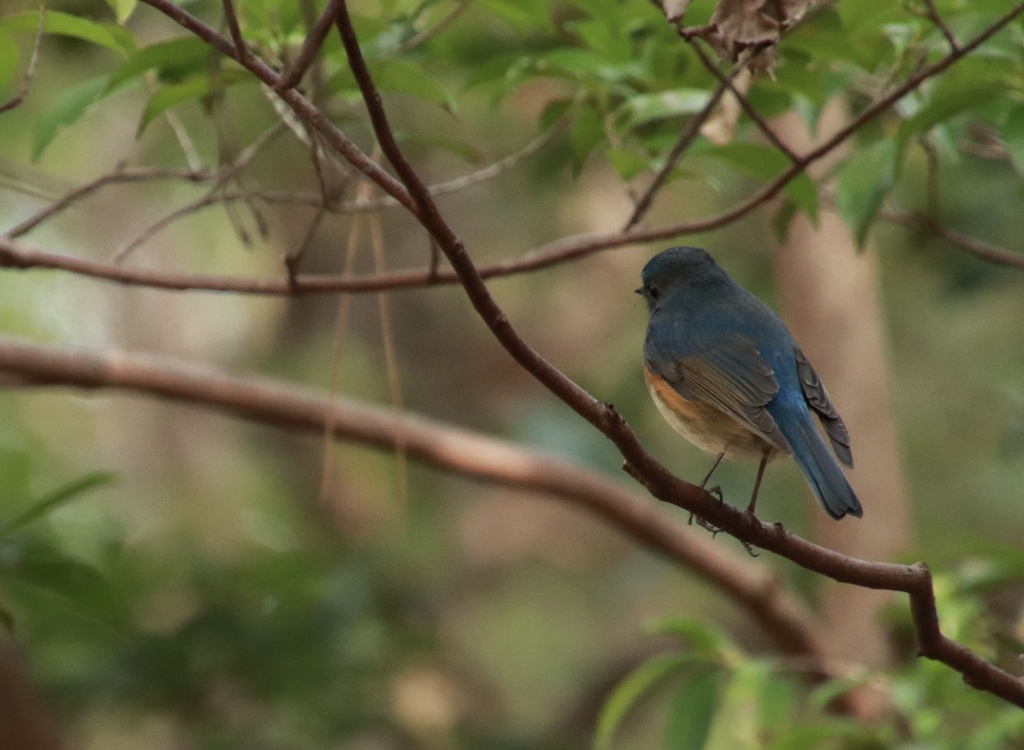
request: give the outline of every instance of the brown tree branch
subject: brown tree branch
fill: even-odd
[[[729,84],[720,82],[701,111],[691,117],[674,145],[666,157],[665,162],[655,175],[651,183],[637,201],[634,210],[623,227],[623,231],[627,231],[640,222],[651,206],[654,198],[666,181],[668,176],[679,160],[700,134],[700,130],[717,105]],[[741,68],[737,67],[733,73],[738,73]]]
[[[806,608],[786,592],[776,574],[727,552],[720,544],[689,529],[681,520],[603,476],[545,452],[529,450],[518,445],[407,412],[398,415],[390,408],[374,406],[339,395],[329,395],[266,378],[242,377],[168,358],[113,352],[103,353],[31,343],[0,335],[0,372],[9,385],[60,386],[100,391],[123,391],[221,411],[261,423],[321,436],[327,424],[332,425],[334,438],[392,451],[401,443],[410,457],[439,470],[558,499],[598,516],[643,546],[661,554],[718,588],[754,616],[785,653],[819,659],[824,652],[817,640],[816,621]]]
[[[988,242],[979,238],[964,234],[941,224],[928,217],[917,214],[881,208],[877,215],[878,220],[896,224],[938,237],[982,260],[1011,268],[1024,269],[1024,253],[1011,250]]]
[[[63,745],[53,718],[34,687],[26,678],[22,662],[13,642],[6,631],[0,631],[0,747],[11,750],[59,750]]]
[[[542,357],[520,337],[490,294],[459,239],[436,209],[427,189],[396,144],[378,93],[364,62],[344,3],[340,5],[337,22],[355,79],[362,92],[378,142],[400,178],[399,182],[383,171],[306,100],[291,89],[281,95],[297,115],[315,127],[328,144],[412,212],[445,253],[475,309],[510,355],[553,393],[601,431],[618,447],[630,472],[657,498],[695,513],[744,542],[777,553],[814,572],[857,585],[908,593],[921,654],[952,666],[971,684],[1024,707],[1024,682],[941,634],[929,570],[922,564],[909,566],[878,563],[847,557],[818,546],[724,504],[697,487],[676,478],[650,456],[615,409],[599,402]],[[846,140],[858,128],[929,77],[938,74],[972,51],[1024,11],[1022,2],[971,41],[932,66],[924,67],[867,109],[834,136],[782,172],[776,180],[735,207],[705,221],[727,223],[773,197],[802,170]],[[229,56],[236,54],[230,42],[166,0],[144,0]],[[239,61],[271,87],[279,78],[260,60]],[[622,242],[621,233],[613,241]]]
[[[39,21],[31,55],[24,75],[18,93],[0,105],[0,114],[16,108],[23,102],[31,87],[45,30],[46,12],[46,6],[42,5],[39,12],[40,14]]]
[[[11,228],[5,235],[13,240],[28,233],[53,216],[60,213],[108,185],[168,179],[177,179],[199,183],[203,182],[211,178],[214,174],[205,170],[152,168],[120,169],[103,175],[66,193],[57,200]]]
[[[294,87],[299,83],[315,59],[333,25],[336,12],[337,0],[330,0],[307,35],[299,54],[294,61],[281,76],[279,83],[275,87],[275,91],[280,92]]]
[[[476,311],[511,356],[548,389],[609,438],[619,448],[629,472],[658,499],[686,509],[742,541],[779,554],[812,571],[826,575],[838,581],[874,588],[906,592],[910,597],[910,605],[921,654],[940,661],[959,671],[968,684],[995,694],[1024,708],[1024,682],[941,634],[930,572],[924,563],[907,566],[866,561],[842,555],[790,534],[779,524],[771,525],[717,500],[703,489],[676,478],[648,454],[623,418],[611,406],[599,402],[540,355],[515,330],[489,292],[458,237],[437,210],[428,192],[394,140],[379,93],[366,66],[344,1],[337,16],[337,25],[354,75],[368,110],[379,145],[418,205],[420,223],[431,233],[449,260]],[[827,152],[819,148],[810,152],[819,156]]]
[[[742,108],[774,148],[784,154],[791,162],[795,163],[799,157],[788,148],[779,138],[773,129],[750,102],[746,95],[737,89],[733,81],[735,74],[726,74],[710,57],[702,48],[700,39],[694,38],[689,40],[691,47],[704,66],[722,85],[726,86]]]
[[[244,63],[252,59],[253,56],[245,43],[239,24],[232,0],[222,0],[222,6],[224,10],[225,17],[236,52],[236,59]]]
[[[923,0],[925,7],[925,11],[924,15],[938,28],[950,46],[953,51],[958,49],[959,45],[951,29],[938,12],[934,0]]]

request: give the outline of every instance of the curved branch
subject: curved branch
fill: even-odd
[[[1024,682],[941,634],[930,572],[925,564],[902,565],[873,562],[850,557],[819,546],[787,532],[781,525],[767,525],[752,515],[722,503],[701,488],[678,479],[649,454],[613,406],[598,401],[539,354],[518,334],[489,292],[457,235],[440,215],[427,190],[396,144],[379,94],[365,64],[346,6],[342,1],[336,21],[355,78],[364,98],[379,145],[417,204],[420,223],[431,233],[449,260],[474,308],[509,354],[535,378],[613,442],[626,461],[626,469],[658,499],[688,510],[747,544],[770,550],[810,570],[846,583],[907,593],[921,654],[947,664],[960,672],[968,683],[1024,708]],[[1012,14],[975,38],[974,47],[1011,19]],[[820,146],[803,159],[818,158],[828,151]],[[851,133],[865,120],[858,118],[841,132]],[[1023,2],[1015,12],[1024,10]],[[828,143],[842,142],[833,138]]]
[[[962,233],[941,224],[925,216],[882,208],[877,215],[878,219],[935,236],[973,255],[981,260],[1016,269],[1024,269],[1024,253],[1014,251]]]
[[[444,471],[516,489],[540,493],[592,512],[642,545],[661,554],[725,592],[757,619],[785,653],[813,658],[819,664],[825,652],[818,643],[816,619],[797,601],[784,591],[776,575],[731,554],[711,540],[688,531],[686,524],[607,478],[563,459],[407,412],[397,416],[391,408],[376,407],[335,394],[330,400],[327,395],[267,378],[241,377],[167,358],[119,353],[98,353],[62,347],[35,344],[0,335],[0,374],[16,385],[63,386],[83,389],[124,391],[222,411],[257,422],[322,435],[327,424],[331,424],[335,438],[393,451],[400,443],[411,458]]]
[[[722,503],[700,488],[678,479],[652,458],[613,407],[601,403],[547,361],[518,334],[494,300],[460,240],[436,208],[427,189],[396,144],[381,99],[363,59],[345,2],[340,2],[336,22],[355,78],[360,88],[380,147],[401,179],[392,178],[327,121],[323,113],[290,88],[280,94],[297,115],[323,135],[327,143],[407,208],[430,234],[444,252],[474,308],[509,354],[541,383],[616,444],[630,473],[660,500],[689,510],[744,542],[778,553],[807,569],[846,583],[908,593],[921,654],[945,663],[960,672],[968,683],[1024,708],[1024,682],[941,634],[930,573],[924,564],[904,565],[877,563],[848,557],[811,543]],[[930,77],[942,72],[987,40],[1024,11],[1023,1],[973,39],[935,64],[922,69],[852,120],[847,126],[782,172],[774,181],[729,210],[702,222],[710,228],[730,222],[770,199],[803,170],[851,136],[853,132]],[[232,43],[167,0],[144,0],[228,56],[238,59]],[[280,78],[259,59],[238,60],[271,88]],[[628,235],[618,234],[604,241],[619,244],[658,237],[647,231]],[[590,251],[602,248],[601,240],[591,243]],[[678,226],[668,228],[668,236],[680,233]]]

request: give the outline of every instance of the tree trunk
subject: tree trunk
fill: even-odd
[[[790,328],[829,391],[850,432],[856,469],[848,475],[864,507],[864,519],[848,518],[838,524],[815,509],[816,537],[820,543],[843,553],[886,562],[912,544],[913,535],[889,392],[886,336],[879,292],[876,255],[870,247],[859,251],[848,228],[831,207],[822,207],[817,228],[803,214],[793,219],[784,243],[775,250],[775,261],[783,309]],[[823,614],[831,629],[825,642],[837,659],[879,668],[891,661],[884,627],[878,621],[878,610],[892,599],[891,593],[831,583],[823,592]],[[801,119],[793,113],[776,121],[778,136],[799,154],[815,145]],[[842,126],[845,116],[842,105],[835,103],[826,108],[819,125],[820,139]]]

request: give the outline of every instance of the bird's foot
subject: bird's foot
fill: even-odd
[[[714,538],[721,531],[721,527],[717,527],[691,512],[688,521],[688,525],[692,525],[695,518],[698,526],[710,532]],[[706,490],[710,494],[717,497],[719,504],[724,503],[724,497],[720,486],[717,485],[710,488],[705,488],[701,484],[701,488]]]

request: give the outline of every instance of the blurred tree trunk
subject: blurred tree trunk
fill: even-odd
[[[890,396],[886,336],[879,292],[876,255],[870,247],[858,251],[849,229],[832,208],[823,206],[817,228],[802,214],[793,220],[783,244],[775,250],[775,261],[783,308],[789,326],[829,391],[850,432],[856,469],[848,475],[864,507],[864,519],[848,518],[838,523],[816,511],[816,538],[820,543],[843,553],[886,562],[914,543]],[[889,644],[878,618],[879,609],[892,599],[892,594],[858,587],[830,584],[823,593],[823,613],[831,631],[824,640],[836,658],[877,668],[890,662]],[[802,120],[792,113],[774,122],[779,137],[799,154],[808,151],[815,143]],[[824,112],[818,127],[818,137],[826,137],[844,124],[845,116],[843,105],[834,101]],[[819,175],[830,164],[818,164]]]
[[[13,643],[6,632],[0,635],[0,747],[4,750],[59,750],[61,746],[57,730],[34,688],[26,679],[21,662]]]

